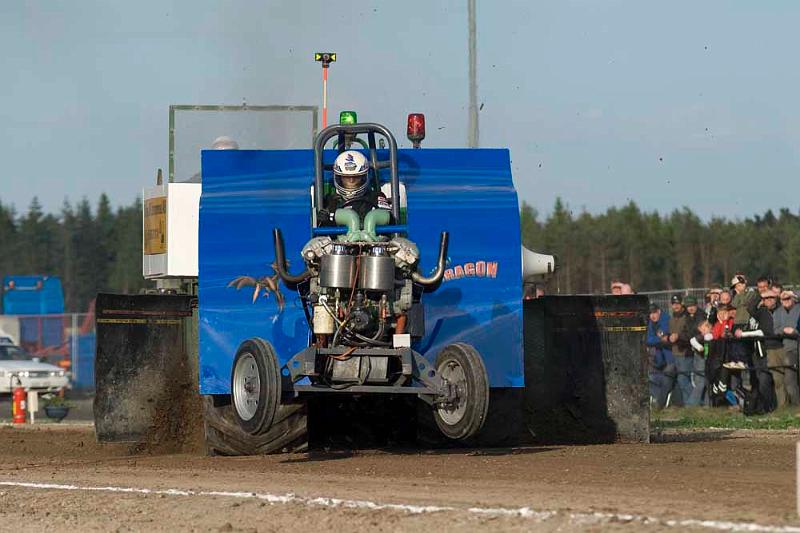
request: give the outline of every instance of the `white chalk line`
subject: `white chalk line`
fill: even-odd
[[[529,507],[509,508],[496,508],[476,507],[462,508],[449,506],[382,503],[365,500],[354,500],[324,497],[304,497],[289,493],[281,495],[268,493],[179,489],[158,489],[111,486],[85,486],[66,484],[8,481],[0,481],[0,486],[35,489],[44,489],[74,491],[119,493],[189,497],[194,496],[253,499],[272,504],[295,504],[333,508],[365,509],[374,511],[387,510],[399,511],[411,514],[422,514],[446,512],[465,513],[481,516],[526,518],[541,522],[557,517],[562,516],[579,525],[586,525],[611,522],[663,526],[682,528],[688,527],[741,532],[776,533],[800,533],[800,527],[792,526],[774,526],[752,523],[694,519],[661,519],[634,514],[594,512],[586,513],[534,510]]]

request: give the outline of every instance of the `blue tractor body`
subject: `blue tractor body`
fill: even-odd
[[[523,387],[521,255],[518,202],[511,176],[509,154],[507,149],[401,149],[397,151],[399,178],[407,193],[407,237],[417,243],[421,257],[420,272],[434,269],[441,231],[450,233],[447,267],[442,284],[435,292],[423,295],[426,333],[411,346],[432,364],[443,347],[457,342],[471,344],[482,356],[491,388]],[[201,395],[230,395],[232,366],[238,348],[247,338],[260,337],[273,345],[281,368],[294,355],[309,346],[311,339],[306,315],[297,295],[284,288],[286,304],[282,311],[274,295],[254,301],[250,296],[227,286],[236,276],[272,274],[271,264],[276,259],[270,234],[275,227],[282,229],[290,269],[302,264],[299,251],[312,236],[312,186],[314,178],[314,150],[257,151],[203,151],[199,238],[199,362]],[[326,150],[325,158],[332,160],[336,153]],[[382,158],[387,157],[385,149],[377,151]]]

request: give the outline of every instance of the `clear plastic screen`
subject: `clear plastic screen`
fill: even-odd
[[[200,172],[200,151],[206,149],[211,149],[215,139],[224,136],[234,140],[240,149],[311,149],[317,126],[317,107],[310,106],[172,106],[171,111],[171,181],[181,182],[196,178]]]

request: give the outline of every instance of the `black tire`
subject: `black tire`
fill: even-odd
[[[271,345],[262,339],[254,338],[246,341],[239,347],[233,364],[231,384],[233,394],[209,396],[204,397],[204,423],[206,448],[209,455],[253,455],[286,452],[298,452],[308,450],[307,407],[304,402],[281,404],[281,380],[277,357]],[[234,379],[238,362],[248,356],[252,358],[247,362],[256,367],[259,382],[258,403],[252,416],[243,419],[234,402]]]
[[[416,439],[417,445],[424,448],[473,447],[509,447],[532,444],[533,440],[531,434],[523,422],[522,388],[490,388],[489,407],[484,425],[478,433],[470,439],[457,441],[447,439],[441,432],[435,420],[434,411],[431,406],[421,400],[417,401],[416,421],[417,425]]]
[[[238,422],[229,396],[204,396],[204,416],[206,452],[210,455],[237,456],[303,452],[308,450],[307,410],[306,402],[280,405],[269,429],[258,435],[253,435],[243,430]]]
[[[490,395],[487,371],[480,355],[472,346],[462,343],[456,343],[446,346],[438,355],[436,361],[437,371],[443,378],[452,372],[456,372],[459,377],[463,372],[463,380],[459,381],[462,392],[462,397],[458,409],[434,409],[433,415],[437,426],[443,435],[452,440],[461,441],[467,441],[480,432],[486,420],[489,406]]]
[[[269,343],[259,338],[245,340],[239,347],[232,365],[231,378],[231,399],[236,419],[243,430],[253,435],[259,435],[268,431],[272,424],[280,404],[281,396],[281,381],[280,370],[276,354]],[[254,383],[258,386],[258,392],[248,392],[245,387]]]

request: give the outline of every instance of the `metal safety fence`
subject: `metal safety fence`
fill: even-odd
[[[698,287],[700,288],[681,288],[666,290],[638,292],[637,294],[641,294],[647,296],[651,303],[655,303],[663,309],[668,309],[670,304],[670,300],[672,296],[677,294],[683,297],[692,296],[696,298],[700,307],[704,307],[706,302],[705,298],[710,288]],[[799,288],[795,285],[784,285],[783,288],[793,290],[797,292]],[[755,287],[748,287],[748,290],[756,290]]]
[[[708,292],[708,288],[682,288],[682,289],[642,292],[637,294],[642,294],[648,297],[650,302],[658,305],[663,309],[668,309],[670,304],[670,300],[673,295],[678,294],[684,298],[688,296],[692,296],[696,298],[698,303],[701,307],[705,305],[705,296]]]

